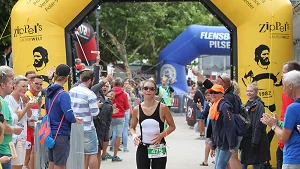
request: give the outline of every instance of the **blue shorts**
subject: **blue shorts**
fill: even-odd
[[[93,128],[92,129],[88,131],[84,131],[84,154],[90,155],[97,154],[98,152],[98,140],[96,132],[96,130],[97,129]]]
[[[204,120],[205,118],[202,112],[197,108],[196,111],[196,120]]]
[[[70,136],[66,136],[58,135],[55,141],[55,144],[53,148],[51,149],[49,149],[48,154],[49,160],[50,162],[54,162],[54,165],[59,166],[65,166],[67,162],[68,156],[69,158],[70,146]]]
[[[116,129],[116,136],[118,137],[122,137],[123,131],[125,120],[125,118],[114,118],[113,120],[112,118],[111,127],[112,132],[115,127]]]

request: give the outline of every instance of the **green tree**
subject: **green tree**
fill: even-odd
[[[4,45],[6,45],[11,43],[10,32],[10,22],[8,22],[10,17],[11,11],[14,5],[18,0],[0,0],[0,7],[1,5],[0,16],[0,51],[2,51],[3,44]],[[2,34],[2,38],[1,36]]]
[[[220,25],[220,22],[208,11],[206,9],[200,2],[168,3],[155,3],[105,3],[101,4],[100,19],[100,23],[102,31],[100,35],[102,58],[108,58],[122,60],[126,68],[126,72],[130,72],[128,67],[129,63],[137,60],[148,59],[150,64],[156,64],[158,57],[160,51],[165,47],[190,25],[192,24],[211,25]],[[89,21],[94,20],[93,16]]]

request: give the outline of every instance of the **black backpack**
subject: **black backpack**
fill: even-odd
[[[247,130],[251,125],[251,120],[249,116],[246,108],[242,103],[241,99],[240,98],[237,94],[233,92],[232,94],[234,97],[234,105],[232,106],[233,108],[233,112],[235,119],[237,130],[238,137],[239,136],[243,136],[247,134]]]

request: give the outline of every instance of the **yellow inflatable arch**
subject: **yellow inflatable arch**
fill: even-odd
[[[219,18],[222,22],[231,32],[231,55],[232,77],[238,81],[241,87],[243,101],[246,101],[244,92],[247,84],[257,80],[260,89],[258,94],[266,104],[266,111],[273,111],[280,115],[282,86],[281,83],[281,70],[283,63],[293,59],[292,51],[292,7],[289,0],[202,0],[201,2],[214,14]],[[16,74],[24,74],[25,71],[34,70],[41,74],[46,74],[46,70],[61,63],[66,63],[72,67],[74,64],[71,48],[71,33],[76,26],[80,25],[85,16],[104,1],[100,0],[19,0],[12,10],[11,21],[11,25],[14,69]],[[274,166],[275,153],[277,141],[273,139],[272,146],[272,157]],[[130,0],[124,0],[121,2],[147,2],[142,0],[128,1]],[[113,0],[104,2],[118,2]]]

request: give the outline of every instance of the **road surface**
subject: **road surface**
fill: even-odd
[[[173,133],[166,138],[167,143],[168,147],[167,149],[168,155],[167,169],[212,169],[215,167],[212,163],[213,159],[209,157],[209,163],[208,161],[209,166],[198,166],[202,162],[204,158],[204,154],[205,140],[199,140],[195,139],[199,134],[194,131],[188,127],[185,120],[185,116],[174,116],[174,120],[177,128]],[[121,162],[111,162],[111,160],[103,161],[101,165],[101,169],[136,169],[135,154],[136,149],[133,144],[132,138],[129,136],[128,146],[129,152],[126,153],[122,152],[117,153],[124,160]],[[108,152],[112,154],[109,150]]]

